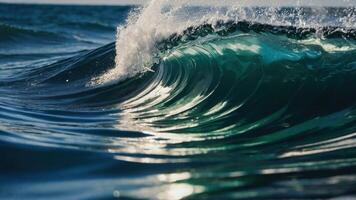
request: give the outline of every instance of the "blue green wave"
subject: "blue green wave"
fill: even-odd
[[[346,196],[355,193],[356,167],[355,137],[356,129],[356,43],[354,30],[331,27],[318,30],[289,27],[281,27],[245,22],[220,24],[218,28],[208,24],[186,30],[183,34],[178,34],[156,44],[159,51],[155,56],[157,63],[148,71],[120,82],[96,86],[87,86],[92,79],[114,67],[115,45],[109,44],[88,53],[82,53],[70,58],[2,79],[0,83],[2,94],[0,107],[1,117],[8,119],[2,124],[3,132],[2,140],[39,146],[48,146],[108,154],[128,166],[150,168],[144,175],[150,185],[141,185],[131,180],[124,184],[134,188],[167,187],[189,189],[186,199],[265,199],[330,198],[336,196]],[[158,183],[152,180],[157,174],[167,178]],[[18,116],[26,116],[23,123],[18,123]],[[11,128],[13,123],[17,124],[16,131]],[[105,169],[111,169],[109,164]]]

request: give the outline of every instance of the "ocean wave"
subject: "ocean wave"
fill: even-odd
[[[356,87],[356,40],[354,27],[342,26],[308,26],[284,24],[275,24],[244,20],[231,19],[226,13],[210,21],[205,19],[185,23],[173,29],[171,22],[178,19],[163,15],[164,21],[155,21],[151,27],[140,26],[155,16],[162,17],[160,1],[154,1],[137,16],[132,15],[127,26],[120,29],[117,41],[93,50],[81,52],[69,58],[28,69],[0,81],[0,140],[10,144],[25,144],[35,147],[21,156],[45,159],[49,157],[46,153],[54,147],[61,150],[60,155],[76,154],[72,157],[75,161],[89,152],[97,152],[87,160],[96,164],[69,171],[69,175],[95,174],[95,184],[106,185],[101,191],[118,186],[125,198],[190,199],[273,199],[296,198],[328,198],[348,195],[354,192],[355,177]],[[73,188],[59,188],[64,193],[89,188],[87,180],[52,181],[48,184],[55,188],[62,184],[72,184]],[[37,191],[40,186],[31,183],[30,191]],[[128,175],[122,167],[137,169]],[[170,15],[181,9],[168,9]],[[101,163],[107,156],[111,161]],[[3,146],[11,153],[12,147]],[[59,168],[64,164],[55,163]],[[47,147],[42,153],[41,147]],[[24,194],[32,192],[20,191]],[[228,16],[225,20],[221,16]]]
[[[349,123],[354,123],[353,112],[354,101],[352,93],[353,87],[345,88],[346,85],[353,85],[355,62],[353,55],[356,49],[353,31],[343,32],[327,31],[328,38],[320,41],[313,30],[295,29],[291,27],[274,27],[267,25],[243,22],[235,24],[226,24],[218,31],[213,31],[210,25],[188,30],[181,36],[174,35],[160,46],[159,60],[152,70],[135,76],[124,81],[100,86],[86,86],[93,78],[114,68],[115,48],[113,43],[96,50],[19,75],[17,82],[19,88],[31,88],[31,94],[35,90],[38,95],[22,95],[29,99],[38,100],[44,106],[43,101],[50,102],[49,106],[82,107],[116,107],[121,110],[118,115],[120,122],[117,128],[156,133],[160,132],[187,135],[185,139],[174,141],[178,143],[199,141],[207,143],[210,137],[214,140],[231,141],[230,137],[237,137],[243,141],[241,134],[249,138],[242,144],[248,146],[263,145],[268,134],[259,135],[264,129],[281,130],[293,129],[297,126],[310,123],[307,130],[315,129],[329,117],[341,112],[350,117]],[[329,96],[329,92],[341,99],[339,103],[333,102],[327,103],[321,107],[317,104],[323,96]],[[302,133],[297,132],[284,135],[286,137],[295,137]],[[258,135],[252,137],[251,131]],[[342,78],[342,83],[335,85]],[[201,144],[198,149],[204,149]],[[282,136],[277,140],[284,140]],[[233,142],[233,146],[240,146]],[[305,113],[309,109],[313,111]]]
[[[191,198],[203,198],[207,193],[213,192],[210,197],[220,196],[223,192],[224,196],[251,198],[275,198],[283,197],[284,192],[259,185],[255,182],[263,181],[267,184],[281,184],[272,187],[288,192],[289,197],[298,197],[297,193],[293,195],[294,187],[289,177],[296,177],[302,180],[312,177],[316,179],[312,184],[321,189],[316,193],[306,188],[302,189],[304,196],[319,197],[335,193],[344,194],[351,190],[347,187],[330,189],[335,178],[345,185],[352,183],[354,179],[344,179],[356,165],[353,152],[356,117],[355,106],[355,39],[337,34],[322,40],[314,35],[314,31],[261,25],[243,22],[228,25],[216,32],[209,25],[186,31],[184,35],[172,37],[161,46],[160,61],[149,70],[120,82],[93,86],[86,85],[92,78],[115,67],[115,45],[111,44],[90,52],[21,75],[19,79],[11,84],[10,91],[3,86],[0,109],[3,120],[1,140],[19,143],[108,153],[119,161],[146,165],[190,166],[184,173],[193,173],[194,177],[184,176],[166,184],[189,183],[189,187],[200,187]],[[249,187],[254,191],[270,190],[271,193],[245,194]],[[307,187],[310,182],[297,182],[302,187]],[[143,193],[130,195],[134,197],[146,197]],[[310,175],[317,171],[328,175]],[[212,184],[206,185],[206,181],[212,183],[215,189],[208,189]],[[208,172],[198,166],[208,166]],[[237,185],[234,184],[236,179],[243,181]]]

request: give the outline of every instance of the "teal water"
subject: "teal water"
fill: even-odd
[[[104,7],[8,5],[2,4],[0,8],[0,104],[0,199],[338,199],[355,198],[356,170],[356,92],[356,41],[354,27],[325,26],[318,29],[271,25],[250,21],[224,22],[213,25],[209,23],[187,29],[183,32],[156,42],[157,52],[153,55],[155,62],[150,69],[119,81],[96,85],[90,84],[95,78],[115,68],[116,47],[114,43],[116,26],[124,23],[132,7]],[[354,10],[341,10],[329,7],[329,12],[348,16],[354,14]],[[16,10],[22,11],[22,15],[14,14]]]

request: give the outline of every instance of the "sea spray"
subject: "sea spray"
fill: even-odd
[[[99,82],[104,82],[114,80],[121,80],[144,71],[152,66],[153,62],[153,55],[157,50],[155,47],[156,42],[162,40],[172,34],[181,32],[188,27],[193,25],[193,23],[189,21],[178,20],[176,13],[180,11],[187,1],[179,1],[179,3],[169,3],[169,1],[163,0],[154,0],[141,9],[131,13],[126,25],[118,28],[116,44],[116,67],[100,77]]]
[[[300,28],[314,28],[332,26],[351,28],[355,28],[356,14],[355,7],[345,7],[343,11],[349,15],[340,17],[335,22],[335,16],[338,13],[331,13],[323,7],[302,7],[305,5],[314,6],[299,0],[294,4],[298,6],[293,8],[285,9],[284,6],[292,6],[291,2],[287,2],[279,6],[270,3],[272,6],[261,4],[263,7],[250,3],[235,1],[207,1],[199,5],[199,1],[178,0],[174,1],[164,0],[152,0],[143,7],[133,11],[128,19],[126,24],[117,28],[115,67],[102,75],[93,79],[92,84],[97,84],[121,81],[125,79],[147,71],[152,71],[150,68],[159,62],[157,44],[175,34],[180,34],[189,27],[197,27],[203,24],[211,24],[214,29],[214,24],[223,22],[232,21],[236,22],[243,21],[281,26],[292,26]]]

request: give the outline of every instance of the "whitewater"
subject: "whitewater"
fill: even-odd
[[[328,6],[328,2],[324,2],[325,5],[321,7],[316,6],[311,3],[308,8],[303,7],[307,2],[301,1],[280,3],[280,5],[276,5],[268,1],[256,4],[250,2],[230,1],[210,1],[200,2],[184,0],[175,1],[159,0],[153,0],[143,7],[139,9],[132,11],[125,24],[117,28],[116,51],[116,68],[106,73],[101,77],[94,79],[93,82],[102,83],[115,80],[121,80],[146,71],[150,71],[151,66],[157,62],[155,58],[159,52],[156,45],[163,40],[174,34],[181,34],[188,28],[197,27],[203,24],[211,24],[214,28],[219,23],[247,21],[249,22],[273,25],[278,26],[293,26],[299,28],[308,28],[321,29],[324,27],[333,26],[341,28],[354,28],[356,21],[353,8],[344,8],[344,11],[349,11],[349,15],[340,18],[336,21],[328,16],[327,11],[324,6]],[[281,11],[285,6],[290,7],[297,6],[297,8],[285,12]],[[355,2],[345,1],[339,5],[347,5],[352,6]],[[267,5],[266,9],[256,9]],[[197,9],[193,10],[194,5]]]

